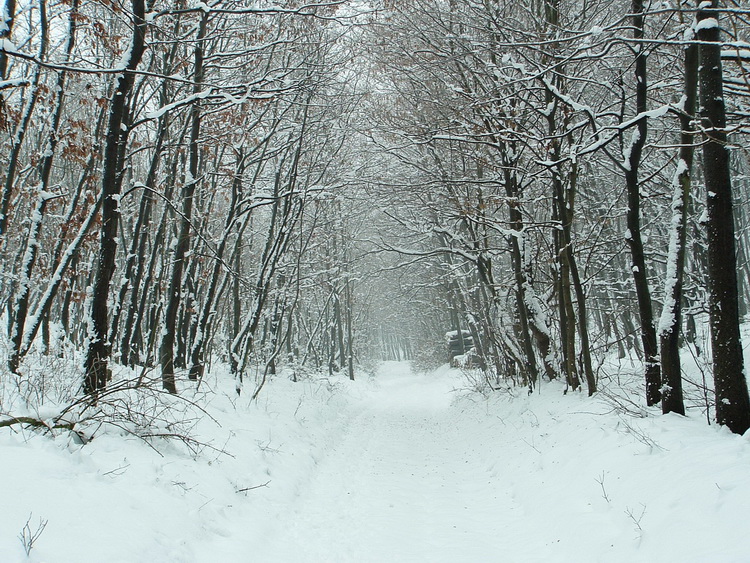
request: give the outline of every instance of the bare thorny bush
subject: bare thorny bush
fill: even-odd
[[[620,362],[611,360],[598,369],[598,379],[599,389],[597,395],[611,407],[611,412],[631,418],[646,418],[653,412],[647,407],[643,398],[642,367],[640,361],[631,358]],[[704,340],[703,345],[699,347],[689,343],[683,347],[684,357],[682,364],[682,383],[686,412],[700,412],[708,424],[712,423],[711,414],[714,410],[715,396],[714,390],[709,387],[711,357],[708,343]]]
[[[54,435],[69,433],[77,443],[84,445],[103,433],[118,433],[138,437],[157,452],[167,441],[181,443],[194,457],[207,450],[224,453],[222,449],[200,440],[197,436],[196,425],[203,418],[219,424],[201,405],[205,396],[196,393],[179,395],[169,394],[161,389],[161,379],[144,372],[136,373],[126,369],[116,370],[113,378],[105,389],[95,394],[83,394],[80,389],[80,373],[65,360],[45,356],[21,377],[2,372],[0,388],[0,428],[30,428],[42,433]]]

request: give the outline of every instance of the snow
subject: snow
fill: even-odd
[[[716,18],[706,18],[696,23],[695,28],[696,32],[703,30],[711,29],[720,27]]]
[[[527,562],[746,561],[750,546],[745,524],[750,495],[750,440],[706,423],[700,412],[685,418],[641,406],[634,414],[615,407],[606,397],[630,373],[638,389],[637,366],[615,373],[606,365],[600,382],[603,392],[590,399],[579,393],[563,394],[563,383],[552,382],[530,397],[521,389],[482,395],[468,389],[465,374],[445,367],[429,374],[415,374],[405,363],[385,363],[371,379],[362,373],[358,381],[309,375],[296,384],[281,376],[270,381],[257,402],[233,396],[232,377],[218,369],[206,380],[207,393],[188,397],[211,414],[194,419],[194,437],[214,446],[194,453],[177,442],[151,439],[151,444],[116,429],[106,429],[84,447],[64,431],[53,437],[17,427],[0,429],[0,473],[5,484],[0,522],[0,562],[243,562],[522,561]],[[47,524],[27,558],[17,536],[27,521],[32,532],[46,520]],[[184,417],[197,416],[201,411],[185,405]]]
[[[213,90],[209,89],[186,97],[186,98],[175,101],[160,108],[145,114],[146,119],[157,119],[175,109],[189,104],[199,100],[202,100],[208,97],[212,94]]]
[[[20,52],[15,44],[8,39],[0,39],[0,51],[2,51],[13,54]]]
[[[682,226],[683,192],[681,176],[690,171],[688,165],[684,159],[680,159],[677,164],[672,181],[673,196],[671,206],[672,215],[669,224],[669,235],[668,252],[666,262],[666,270],[664,278],[664,300],[657,330],[658,335],[665,335],[672,332],[675,321],[674,311],[675,299],[674,291],[677,284],[678,270],[678,248],[680,241]]]
[[[133,43],[131,38],[130,42],[123,52],[118,62],[114,65],[113,70],[122,71],[127,70],[128,66],[131,62],[132,56]],[[119,91],[117,94],[120,95]]]
[[[721,59],[732,58],[739,58],[745,60],[750,60],[750,49],[727,49],[721,51]]]

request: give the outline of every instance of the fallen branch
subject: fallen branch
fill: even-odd
[[[10,416],[10,417],[0,421],[0,428],[12,426],[16,424],[21,424],[31,426],[37,428],[43,427],[50,431],[60,429],[73,431],[75,424],[67,422],[65,423],[56,422],[51,425],[44,421],[32,417],[22,416],[16,417]]]

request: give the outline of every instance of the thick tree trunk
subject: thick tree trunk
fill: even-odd
[[[520,336],[525,356],[524,370],[530,390],[536,384],[538,377],[538,369],[532,343],[525,297],[525,281],[523,271],[523,261],[518,237],[522,236],[520,228],[520,212],[511,209],[511,225],[516,229],[515,234],[510,237],[511,257],[514,274],[517,311],[520,328]]]
[[[4,9],[2,25],[0,25],[0,41],[7,39],[11,36],[15,15],[16,0],[5,0],[4,5]],[[5,80],[7,77],[7,69],[8,59],[7,55],[4,51],[0,51],[0,80]]]
[[[703,146],[704,173],[707,195],[707,223],[709,296],[709,306],[717,420],[734,432],[742,435],[750,426],[750,402],[744,371],[743,354],[739,326],[737,278],[732,192],[727,143],[725,106],[723,94],[720,31],[718,23],[718,0],[711,0],[710,10],[698,10],[698,38],[701,44],[699,75],[702,125],[707,139]]]
[[[130,51],[127,55],[125,69],[119,77],[110,105],[106,142],[103,158],[104,165],[102,175],[102,222],[100,238],[100,247],[95,274],[95,281],[91,296],[91,302],[88,350],[85,362],[85,376],[83,388],[85,393],[94,393],[104,388],[108,378],[108,368],[107,364],[110,354],[110,346],[108,340],[108,308],[107,304],[111,279],[114,271],[117,246],[117,234],[120,215],[118,173],[122,164],[118,159],[121,152],[121,144],[126,136],[121,128],[127,112],[128,97],[132,89],[135,77],[134,71],[141,60],[145,47],[145,37],[146,29],[144,0],[132,0],[133,33]]]

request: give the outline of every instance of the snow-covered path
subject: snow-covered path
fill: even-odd
[[[699,411],[690,417],[661,416],[656,408],[630,414],[599,396],[590,398],[580,393],[563,394],[562,382],[547,383],[530,397],[523,389],[510,389],[485,396],[466,391],[466,376],[446,367],[427,375],[413,374],[406,364],[385,364],[373,380],[313,377],[294,382],[283,376],[272,380],[259,401],[234,397],[231,378],[223,376],[228,391],[207,396],[211,417],[200,417],[194,433],[221,446],[227,455],[208,449],[196,456],[170,441],[157,441],[158,452],[139,439],[111,429],[82,447],[64,432],[53,437],[30,430],[0,432],[0,481],[7,484],[0,499],[0,561],[15,563],[333,563],[571,563],[644,563],[679,560],[683,563],[747,563],[750,545],[746,522],[750,503],[750,435],[736,436],[717,426],[707,426]],[[18,534],[28,520],[32,532],[48,522],[27,558]],[[640,377],[630,396],[640,398]]]
[[[493,479],[487,468],[471,450],[475,442],[467,439],[464,428],[457,427],[455,414],[450,409],[455,379],[412,375],[403,367],[379,377],[380,387],[345,424],[340,438],[320,461],[308,485],[302,488],[297,500],[257,555],[259,561],[378,561],[481,561],[509,544],[509,539],[504,532],[506,518],[512,518],[516,507],[501,480]]]
[[[659,560],[747,562],[742,529],[745,496],[734,493],[746,483],[750,451],[744,438],[729,436],[718,440],[716,429],[679,417],[629,418],[610,414],[606,403],[577,394],[562,395],[562,386],[552,386],[533,396],[494,396],[489,400],[453,388],[466,383],[456,371],[443,370],[427,375],[414,375],[404,363],[385,366],[355,408],[340,414],[308,475],[298,482],[296,493],[280,504],[267,503],[266,521],[249,536],[253,561],[276,563],[393,563],[644,562]]]

